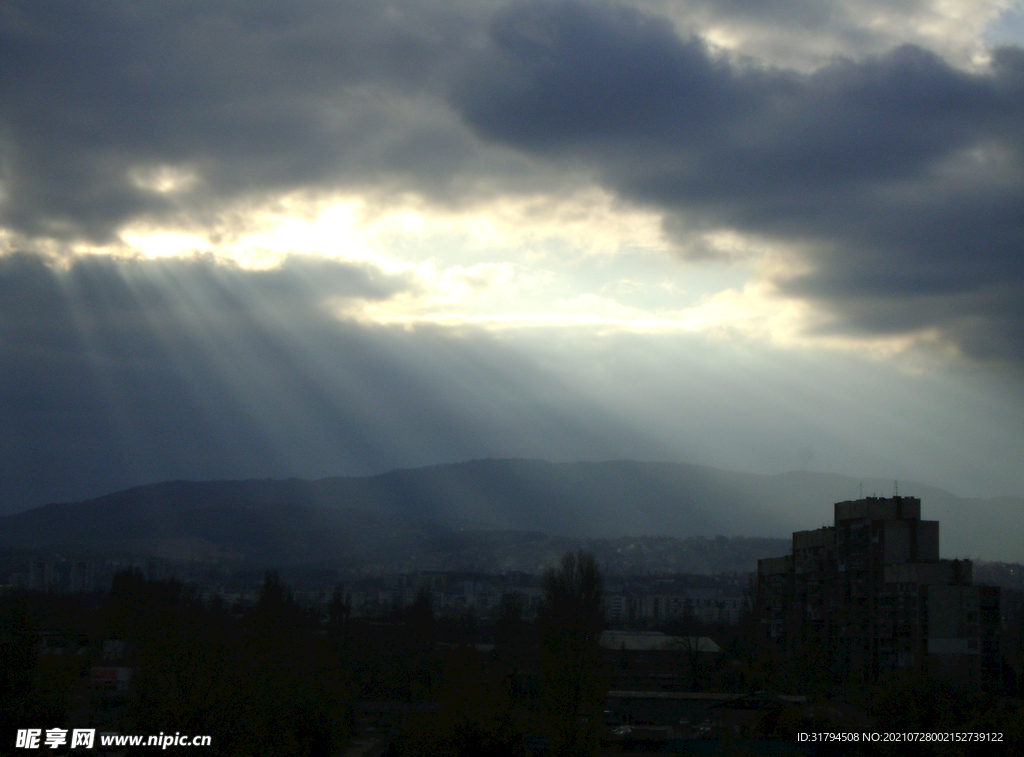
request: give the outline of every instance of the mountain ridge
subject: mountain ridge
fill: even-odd
[[[378,558],[394,550],[428,550],[460,530],[533,531],[568,538],[610,538],[622,536],[735,536],[777,538],[832,522],[832,503],[891,486],[891,482],[815,472],[792,471],[780,474],[743,473],[690,464],[623,460],[596,462],[553,462],[525,459],[488,459],[396,470],[370,476],[200,481],[177,480],[143,485],[77,502],[51,503],[0,518],[0,547],[38,548],[65,545],[91,546],[145,540],[199,539],[227,553],[282,559],[303,555],[320,559],[339,557]],[[922,519],[941,521],[942,556],[968,556],[1016,562],[1024,561],[1019,535],[1024,498],[962,498],[927,484],[904,482],[903,493],[922,498]]]

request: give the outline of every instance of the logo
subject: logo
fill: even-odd
[[[53,728],[44,730],[40,729],[17,729],[15,748],[37,749],[42,746],[54,749],[68,744],[68,736],[69,732],[67,729]],[[71,732],[70,747],[92,749],[95,742],[95,729],[73,729]]]

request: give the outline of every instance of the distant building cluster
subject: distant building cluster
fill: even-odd
[[[916,497],[874,497],[835,503],[834,526],[792,533],[792,555],[759,560],[757,602],[760,619],[772,640],[782,649],[818,653],[842,675],[854,680],[875,681],[899,670],[916,669],[981,685],[999,680],[1001,665],[999,648],[1000,588],[972,585],[972,561],[939,559],[939,522],[921,520],[921,501]]]
[[[671,593],[646,593],[636,592],[628,594],[609,592],[604,596],[605,613],[609,621],[614,623],[644,621],[654,624],[670,621],[691,619],[706,624],[737,624],[749,603],[748,597],[738,589],[700,587],[696,588],[680,588]]]
[[[388,576],[356,582],[345,586],[344,593],[350,600],[353,617],[379,615],[393,609],[412,605],[421,593],[426,593],[435,612],[439,614],[458,614],[471,610],[486,614],[498,606],[504,593],[514,591],[523,597],[525,615],[535,615],[543,593],[535,577],[524,574],[509,576],[431,572]]]
[[[392,608],[406,606],[414,602],[421,591],[427,592],[435,612],[442,614],[457,614],[471,609],[486,614],[498,606],[504,593],[515,592],[523,596],[525,617],[533,617],[544,593],[535,577],[525,575],[510,581],[506,576],[488,575],[469,576],[449,573],[424,573],[358,582],[345,587],[345,592],[350,598],[353,617],[375,615]],[[639,624],[656,625],[675,620],[691,619],[703,623],[736,624],[749,603],[748,597],[739,589],[732,587],[674,587],[667,591],[656,578],[645,582],[641,576],[626,584],[611,585],[605,592],[603,601],[606,617],[611,624]]]
[[[96,565],[94,561],[84,560],[46,558],[33,560],[29,563],[27,571],[14,577],[22,587],[37,591],[63,593],[90,592],[96,590]]]
[[[342,579],[342,591],[350,603],[352,617],[378,616],[411,604],[425,591],[436,614],[455,615],[472,610],[485,616],[494,612],[506,592],[516,592],[522,596],[525,617],[533,618],[543,594],[539,575],[521,572],[499,574],[453,571],[420,571],[409,573]],[[177,579],[197,586],[201,597],[208,600],[217,597],[230,605],[252,605],[258,600],[264,574],[259,571],[234,571],[230,568],[155,559],[107,556],[82,559],[71,556],[40,555],[23,561],[17,570],[7,577],[7,586],[59,594],[109,590],[112,575],[119,570],[134,569],[153,579]],[[735,624],[750,607],[750,590],[743,575],[702,576],[653,574],[615,577],[605,583],[604,608],[609,624],[651,628],[671,621],[690,620],[706,624]],[[295,598],[305,607],[324,606],[329,603],[340,578],[328,570],[304,576],[300,574],[289,579]]]
[[[533,618],[543,595],[538,576],[520,573],[502,575],[441,572],[422,572],[413,574],[366,579],[348,584],[343,589],[349,598],[353,617],[378,615],[391,609],[411,605],[422,591],[427,593],[434,611],[440,614],[457,614],[471,610],[487,615],[498,607],[504,594],[512,591],[521,595],[525,617]],[[612,624],[653,626],[676,620],[691,619],[702,623],[736,624],[751,600],[742,581],[704,577],[706,581],[722,585],[696,587],[680,585],[680,581],[660,576],[635,576],[606,585],[603,600],[606,618]]]

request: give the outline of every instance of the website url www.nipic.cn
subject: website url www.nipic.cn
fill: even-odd
[[[156,735],[132,735],[112,733],[100,733],[97,740],[96,729],[53,729],[18,729],[16,739],[16,748],[31,749],[49,748],[54,749],[65,746],[75,749],[94,749],[98,745],[101,749],[113,747],[154,747],[166,750],[170,747],[194,747],[211,746],[212,740],[210,735],[187,736],[179,733],[167,734],[161,732]]]
[[[142,736],[138,735],[100,734],[100,746],[153,746],[165,749],[171,746],[179,747],[200,746],[211,746],[211,735],[183,736],[177,733],[173,735],[160,733],[159,735]]]

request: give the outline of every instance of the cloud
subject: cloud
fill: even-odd
[[[213,6],[197,1],[168,6],[155,3],[78,4],[58,10],[42,4],[11,5],[0,20],[0,219],[11,250],[136,245],[165,255],[216,248],[218,239],[243,236],[259,214],[282,197],[352,195],[383,206],[417,196],[430,205],[507,205],[505,197],[579,197],[597,183],[634,207],[660,213],[680,252],[696,259],[721,256],[722,248],[706,241],[726,233],[789,253],[765,283],[783,296],[812,303],[820,313],[807,326],[860,337],[906,332],[936,334],[956,351],[979,359],[1019,361],[1022,216],[1021,116],[1024,109],[1024,52],[1014,46],[995,50],[989,67],[956,65],[921,45],[886,46],[908,38],[950,55],[967,49],[953,30],[988,24],[1004,6],[986,3],[969,24],[962,6],[924,2],[773,3],[770,10],[734,2],[625,5],[574,2],[480,3],[327,3]],[[825,46],[791,64],[770,52],[786,41],[809,36]],[[726,51],[721,36],[730,28],[736,38]]]
[[[730,198],[755,202],[765,217],[785,208],[768,202],[783,190],[781,201],[802,199],[801,190],[841,190],[859,182],[874,182],[916,175],[936,159],[988,139],[1017,139],[1014,119],[1023,109],[1019,51],[1001,50],[991,75],[972,75],[953,68],[925,49],[907,46],[865,63],[838,61],[809,75],[751,65],[741,67],[714,56],[700,37],[680,38],[664,19],[647,17],[635,10],[570,3],[533,3],[513,6],[494,21],[489,52],[456,93],[454,101],[467,120],[485,136],[540,153],[576,156],[595,164],[620,185],[651,200],[730,210]]]
[[[1024,234],[1024,177],[1020,123],[1024,117],[1024,51],[1001,47],[988,70],[976,74],[952,66],[930,51],[909,44],[865,61],[837,60],[808,74],[717,57],[701,38],[680,36],[666,20],[623,7],[566,2],[533,2],[512,5],[498,15],[491,28],[490,45],[453,94],[453,103],[481,136],[569,166],[589,166],[622,196],[663,209],[683,248],[695,238],[723,228],[800,248],[805,273],[773,281],[783,293],[811,301],[835,316],[834,327],[867,333],[936,328],[957,348],[975,357],[1019,360]]]
[[[472,138],[430,94],[448,63],[468,43],[473,14],[449,12],[442,4],[414,3],[407,6],[347,2],[210,4],[197,0],[169,6],[151,2],[76,3],[64,8],[29,3],[11,7],[0,21],[0,184],[5,189],[0,222],[26,236],[110,241],[121,224],[142,218],[196,224],[228,202],[292,190],[362,186],[441,192],[446,184],[460,179],[477,157]]]
[[[902,44],[910,43],[932,50],[959,67],[979,66],[989,59],[989,51],[981,35],[1013,4],[1013,0],[844,0],[840,2],[816,2],[805,0],[773,0],[769,2],[753,3],[742,0],[639,0],[636,5],[646,12],[671,18],[681,30],[694,30],[719,49],[737,58],[753,58],[771,65],[809,72],[819,68],[838,56],[855,59],[881,54]]]

